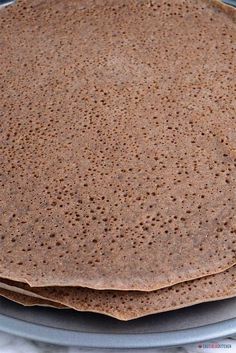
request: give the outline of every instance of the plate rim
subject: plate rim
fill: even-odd
[[[180,346],[232,336],[236,334],[236,318],[226,320],[216,323],[200,326],[196,328],[184,329],[160,333],[108,333],[80,332],[73,330],[69,330],[61,328],[55,328],[48,325],[27,322],[22,319],[18,319],[4,314],[0,314],[0,331],[25,338],[58,345],[76,346],[83,348],[95,348],[100,349],[104,348],[117,349],[138,349]]]

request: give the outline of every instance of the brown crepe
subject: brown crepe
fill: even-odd
[[[175,285],[171,287],[162,289],[152,292],[105,291],[100,291],[91,289],[70,287],[36,288],[32,288],[25,284],[2,279],[0,282],[0,295],[2,286],[12,291],[22,291],[20,294],[37,296],[37,298],[46,299],[64,306],[72,308],[79,311],[90,311],[105,314],[121,320],[130,320],[147,315],[176,309],[189,306],[194,304],[222,299],[229,298],[236,295],[236,265],[230,269],[218,274]]]
[[[25,295],[18,293],[14,291],[7,290],[2,288],[0,288],[0,296],[2,296],[15,302],[21,304],[25,306],[42,306],[58,308],[65,308],[64,306],[58,303],[49,301],[49,300],[42,299],[27,295]]]
[[[233,42],[235,35],[234,9],[216,2],[200,0],[140,0],[67,0],[18,0],[16,4],[0,11],[0,40],[1,174],[0,197],[1,201],[0,276],[38,286],[83,286],[99,289],[135,290],[150,291],[192,279],[220,272],[235,264],[236,238],[236,197],[235,193],[236,131],[233,85],[235,83]]]

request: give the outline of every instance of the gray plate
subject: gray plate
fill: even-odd
[[[62,309],[36,308],[27,308],[2,298],[0,300],[0,330],[21,336],[42,341],[64,345],[74,345],[82,347],[99,348],[138,348],[142,349],[147,348],[175,346],[215,339],[228,336],[232,336],[236,334],[236,298],[196,305],[191,307],[177,310],[166,313],[157,314],[128,322],[122,322],[102,315],[89,313],[81,313],[70,310]]]
[[[220,338],[233,335],[236,335],[236,298],[216,302],[197,305],[187,308],[150,316],[129,322],[122,322],[102,315],[87,313],[80,313],[69,310],[62,310],[39,308],[26,308],[4,299],[0,298],[0,330],[21,336],[46,342],[64,345],[74,345],[82,347],[99,348],[138,348],[142,349],[147,348],[175,346]],[[236,4],[236,0],[225,0],[225,2],[232,5]],[[2,3],[9,3],[9,0],[0,0],[0,8]]]

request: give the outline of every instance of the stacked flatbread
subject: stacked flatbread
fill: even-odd
[[[235,96],[236,79],[235,68],[236,12],[234,8],[212,0],[48,0],[19,0],[15,4],[0,10],[0,140],[0,228],[0,295],[25,305],[44,305],[103,313],[123,320],[127,320],[208,301],[236,296],[236,129]]]

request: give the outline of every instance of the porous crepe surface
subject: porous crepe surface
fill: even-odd
[[[83,288],[69,287],[33,288],[25,284],[2,279],[0,281],[0,287],[6,284],[13,290],[24,290],[29,295],[36,295],[51,301],[60,303],[67,307],[80,311],[90,311],[105,314],[121,320],[129,320],[155,313],[163,312],[189,306],[199,303],[232,297],[236,295],[236,280],[235,276],[236,270],[235,266],[226,271],[191,281],[177,284],[171,287],[161,289],[152,292],[130,291],[115,291],[103,290],[105,291]]]
[[[0,296],[2,296],[17,303],[21,304],[25,306],[42,306],[60,308],[65,308],[64,306],[58,303],[48,301],[48,300],[43,299],[25,295],[1,288],[0,289]]]
[[[196,0],[153,1],[107,0],[89,1],[75,0],[25,1],[19,0],[16,4],[0,11],[1,109],[1,217],[0,276],[28,283],[32,286],[84,286],[98,289],[153,290],[202,276],[222,271],[235,263],[236,198],[235,194],[236,130],[232,88],[235,82],[233,41],[235,33],[234,9],[225,6],[219,7],[215,2]]]

